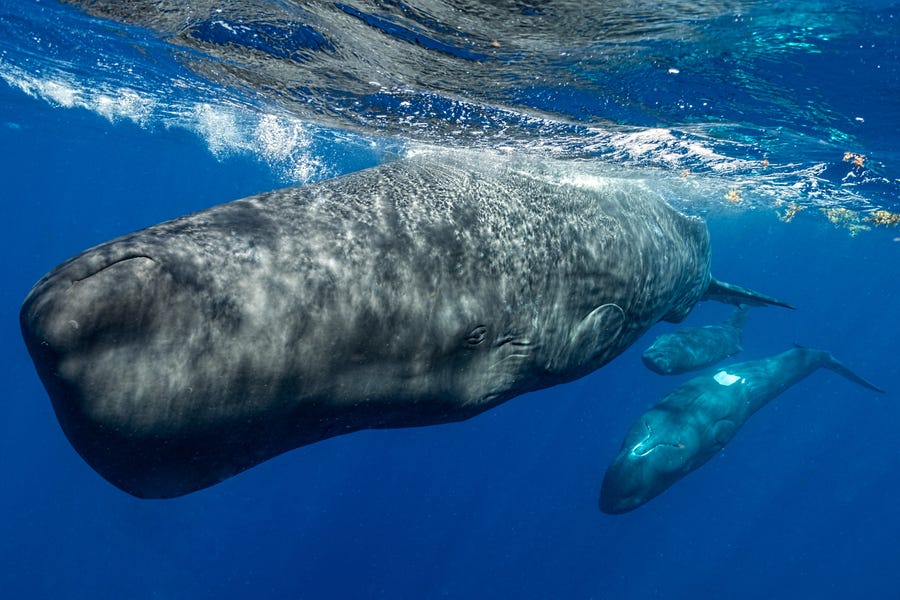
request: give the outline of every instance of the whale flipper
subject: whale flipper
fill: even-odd
[[[580,365],[600,358],[604,353],[608,353],[611,343],[620,333],[625,321],[625,316],[621,307],[613,303],[608,303],[597,307],[576,325],[572,332],[567,352],[556,367],[558,370],[576,368]]]
[[[725,303],[739,305],[762,306],[773,305],[791,309],[796,308],[785,302],[740,286],[720,281],[712,276],[706,291],[702,297],[702,300],[713,300]]]

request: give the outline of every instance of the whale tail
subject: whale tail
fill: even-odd
[[[885,390],[878,387],[856,374],[836,359],[829,353],[829,360],[826,361],[824,367],[840,374],[852,381],[875,392],[881,393],[885,393]]]
[[[860,385],[866,388],[879,393],[885,393],[885,390],[878,387],[855,373],[845,365],[836,359],[830,352],[825,351],[821,351],[824,355],[824,362],[822,366],[827,369],[831,370]],[[795,347],[807,350],[809,349],[795,342]]]
[[[711,277],[708,287],[701,300],[712,300],[736,305],[761,306],[773,305],[791,309],[796,308],[785,302],[740,286],[720,281],[713,277]]]
[[[732,327],[737,330],[742,334],[750,312],[750,307],[746,304],[741,303],[729,317],[725,322],[726,325]]]

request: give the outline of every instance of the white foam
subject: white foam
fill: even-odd
[[[51,80],[47,81],[34,81],[22,80],[19,88],[33,96],[39,96],[51,102],[63,107],[70,108],[79,104],[79,95],[76,90],[63,82],[55,81]]]
[[[715,172],[728,173],[740,171],[754,165],[751,161],[733,158],[717,152],[710,146],[708,141],[691,136],[684,138],[675,135],[672,130],[663,128],[651,128],[641,130],[616,133],[609,137],[608,143],[624,159],[658,164],[669,167],[683,167],[688,165],[699,164]]]
[[[63,108],[80,108],[89,110],[113,122],[123,119],[146,125],[153,114],[157,104],[155,98],[126,87],[119,88],[103,87],[90,88],[80,84],[75,78],[61,72],[39,77],[6,64],[0,64],[0,77],[9,85],[32,97]]]
[[[269,165],[285,164],[290,165],[290,178],[299,181],[308,181],[324,168],[321,162],[315,159],[310,151],[313,135],[305,124],[295,119],[270,115],[263,115],[256,126],[255,130],[256,146]]]
[[[129,121],[145,128],[180,128],[189,130],[203,138],[210,152],[219,159],[238,154],[254,154],[283,178],[294,183],[303,183],[327,174],[324,164],[314,157],[311,146],[316,134],[316,129],[290,117],[261,113],[253,109],[209,102],[187,102],[180,105],[154,93],[108,83],[83,82],[73,75],[62,72],[35,74],[0,60],[0,79],[29,96],[63,108],[88,110],[112,122]],[[172,85],[178,89],[178,81]]]
[[[222,158],[237,152],[245,152],[251,150],[233,109],[215,106],[208,103],[199,103],[193,108],[194,129],[204,138],[209,149],[216,157]]]
[[[139,124],[144,125],[150,121],[154,113],[157,103],[155,98],[144,96],[130,89],[115,90],[115,95],[98,94],[95,101],[97,112],[112,122],[121,118],[125,118]]]
[[[817,207],[850,206],[859,208],[876,207],[864,192],[868,177],[835,185],[825,175],[828,165],[772,164],[731,157],[729,148],[737,150],[740,144],[711,137],[700,126],[690,130],[619,128],[611,125],[607,127],[587,127],[576,136],[561,130],[559,135],[543,135],[523,143],[514,139],[492,145],[493,150],[511,154],[526,149],[540,157],[600,156],[601,173],[577,173],[587,163],[582,163],[564,183],[595,189],[603,188],[605,177],[653,180],[652,188],[681,210],[726,210],[730,212],[768,206],[776,210],[791,203]],[[88,110],[112,122],[129,121],[145,128],[184,128],[202,137],[211,153],[220,159],[236,154],[249,154],[264,162],[287,183],[304,183],[331,174],[313,144],[323,130],[282,113],[262,112],[253,106],[243,106],[237,99],[223,99],[221,90],[197,88],[192,80],[174,78],[162,88],[141,89],[142,79],[129,80],[129,85],[120,85],[108,80],[85,80],[65,71],[45,66],[40,71],[21,67],[0,58],[0,78],[10,86],[54,106]],[[553,123],[527,116],[536,125],[552,133]],[[740,203],[722,200],[733,189],[740,190]],[[724,154],[719,150],[726,143]]]

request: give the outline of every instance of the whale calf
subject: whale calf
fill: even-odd
[[[798,347],[768,358],[734,364],[711,374],[700,375],[681,385],[638,419],[627,433],[619,452],[606,471],[602,482],[599,505],[602,511],[611,515],[632,511],[660,494],[683,477],[705,463],[727,444],[751,415],[785,390],[820,368],[830,369],[873,391],[883,391],[855,374],[837,360],[827,351]]]
[[[659,320],[681,321],[701,299],[788,306],[781,301],[711,278],[709,234],[702,219],[683,216],[642,185],[612,178],[582,187],[492,156],[419,155],[315,184],[278,190],[220,205],[127,235],[88,250],[53,269],[32,288],[19,314],[24,339],[66,437],[89,465],[115,486],[138,497],[173,497],[207,487],[290,449],[362,429],[428,425],[467,419],[520,394],[573,380],[607,364]]]
[[[743,330],[750,310],[746,305],[740,305],[728,319],[717,325],[681,328],[673,332],[660,335],[654,341],[642,354],[642,361],[650,370],[663,375],[679,374],[708,367],[726,358],[742,351]]]

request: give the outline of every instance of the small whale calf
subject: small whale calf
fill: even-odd
[[[600,493],[600,508],[604,513],[617,514],[633,510],[657,496],[686,475],[705,463],[727,444],[752,414],[785,390],[820,368],[830,369],[873,391],[883,391],[855,374],[826,351],[797,347],[772,357],[730,365],[714,373],[697,376],[676,389],[638,419],[629,430],[619,452],[606,471]]]
[[[547,165],[473,153],[420,155],[319,183],[275,191],[217,206],[127,235],[88,250],[53,269],[34,286],[22,305],[20,319],[24,340],[66,436],[87,463],[114,485],[138,497],[173,497],[207,487],[288,450],[361,429],[431,425],[469,418],[523,393],[571,381],[607,364],[659,320],[680,321],[703,299],[786,306],[782,301],[715,280],[710,273],[710,241],[705,222],[674,211],[660,196],[641,184],[615,178],[599,179],[589,186],[572,184]]]
[[[727,320],[719,324],[697,327],[681,328],[673,332],[660,335],[642,354],[642,360],[649,369],[657,373],[665,375],[679,374],[708,367],[728,357],[741,352],[744,326],[749,312],[748,306],[740,305]]]

